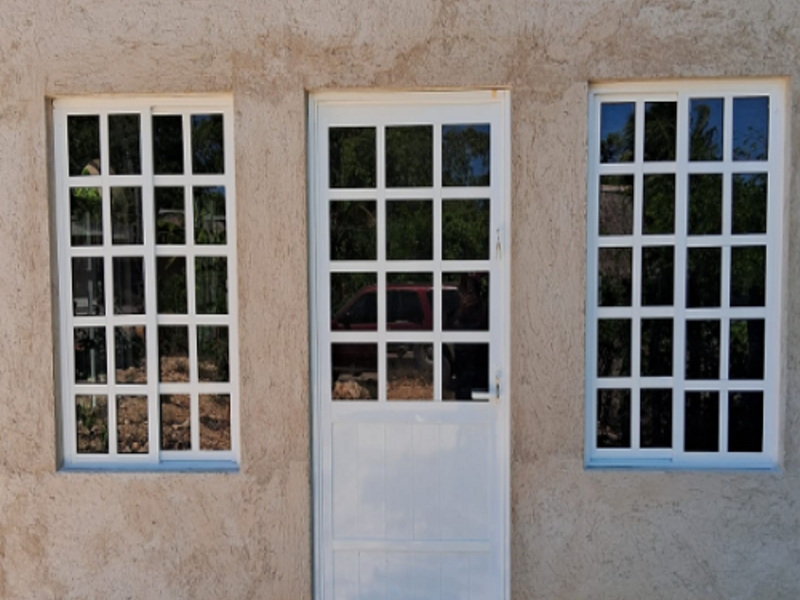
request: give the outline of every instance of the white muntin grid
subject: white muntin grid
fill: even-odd
[[[61,413],[64,467],[71,468],[228,468],[238,463],[240,453],[238,385],[238,327],[234,157],[232,101],[229,96],[165,97],[116,97],[68,98],[54,100],[54,129],[56,172],[56,211],[58,246],[61,373]],[[192,175],[191,115],[223,115],[224,174]],[[99,175],[69,176],[67,117],[75,115],[99,117],[101,171]],[[71,259],[75,257],[99,257],[104,261],[105,316],[73,316]],[[115,175],[110,173],[108,115],[139,115],[141,175]],[[223,257],[227,264],[228,314],[200,315],[195,312],[195,257]],[[70,190],[74,188],[99,188],[102,195],[102,245],[71,247]],[[200,245],[194,243],[193,187],[224,187],[226,244]],[[107,397],[108,453],[77,453],[76,400],[77,395],[102,395]],[[125,384],[115,381],[114,328],[126,325],[145,329],[147,384]],[[117,187],[133,187],[141,189],[143,241],[140,245],[116,245],[112,243],[110,190]],[[180,175],[154,175],[152,117],[162,115],[182,117],[184,174]],[[91,326],[105,329],[107,377],[106,383],[75,384],[74,329]],[[158,329],[160,325],[178,325],[188,327],[190,376],[188,383],[159,383]],[[162,186],[184,187],[186,244],[166,246],[156,245],[154,190]],[[216,383],[198,382],[196,326],[227,327],[228,336],[229,381]],[[186,258],[187,315],[157,315],[156,258],[162,256]],[[145,314],[114,314],[114,294],[113,259],[119,257],[142,257],[144,266]],[[119,453],[117,446],[117,396],[147,396],[148,453]],[[222,394],[230,398],[230,450],[200,450],[199,396]],[[161,451],[160,395],[187,395],[190,399],[191,450]]]
[[[694,82],[646,84],[614,84],[594,86],[590,97],[587,245],[586,422],[586,462],[588,466],[731,468],[774,468],[778,462],[779,434],[780,323],[783,187],[783,140],[784,85],[774,81]],[[733,99],[756,96],[769,98],[769,136],[768,161],[733,161]],[[763,452],[728,452],[728,392],[763,391]],[[730,321],[756,319],[765,320],[764,380],[728,379]],[[768,179],[767,234],[732,234],[732,179],[735,174],[764,174]],[[766,248],[766,296],[763,308],[730,306],[731,274],[731,248],[757,246]],[[690,100],[716,97],[723,100],[723,156],[721,161],[689,161]],[[685,392],[706,391],[719,392],[719,452],[684,452]],[[632,163],[600,163],[600,110],[603,103],[635,102],[635,145]],[[688,213],[689,177],[693,174],[720,174],[722,181],[722,233],[717,235],[688,235]],[[599,236],[599,182],[603,175],[627,175],[634,179],[632,235]],[[686,306],[688,248],[721,248],[721,295],[719,308],[690,308]],[[632,252],[632,305],[623,307],[600,307],[598,300],[598,257],[600,248],[630,248]],[[628,389],[631,400],[630,448],[597,448],[597,394],[599,389]],[[690,321],[714,321],[719,323],[719,379],[703,380],[685,379],[686,326]],[[643,235],[643,177],[658,173],[675,175],[675,231],[669,235]],[[644,110],[647,102],[675,102],[677,106],[676,160],[659,162],[644,162]],[[648,247],[674,247],[674,296],[672,306],[641,306],[642,249]],[[613,378],[597,376],[598,321],[604,319],[627,319],[631,324],[630,376]],[[672,448],[642,448],[639,440],[641,419],[640,393],[642,389],[672,389]],[[671,377],[640,377],[641,321],[652,317],[673,320],[672,354],[673,362]]]

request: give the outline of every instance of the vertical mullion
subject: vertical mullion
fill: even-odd
[[[721,277],[720,358],[719,415],[719,455],[727,455],[728,437],[728,428],[729,396],[728,391],[729,369],[730,328],[731,322],[730,302],[732,239],[732,195],[733,141],[733,96],[726,93],[723,106],[723,158],[724,162],[722,200],[722,254]]]
[[[385,402],[387,395],[387,373],[388,365],[386,335],[387,329],[387,306],[388,298],[386,290],[386,271],[387,267],[386,246],[386,215],[385,148],[385,124],[376,122],[376,204],[377,234],[377,306],[378,322],[377,326],[378,348],[378,402]]]
[[[631,341],[631,450],[638,450],[640,446],[640,422],[641,332],[642,252],[643,186],[644,134],[644,100],[638,100],[635,105],[635,130],[634,147],[635,151],[634,176],[634,196],[632,242],[632,272]]]
[[[434,402],[442,402],[444,394],[443,367],[444,353],[442,345],[443,314],[442,309],[442,258],[443,254],[442,243],[442,208],[443,199],[441,170],[442,160],[442,123],[437,120],[432,124],[433,130],[433,192],[434,246],[433,255],[434,263],[432,276],[433,326],[433,368]]]
[[[587,225],[586,324],[585,348],[586,358],[586,406],[585,443],[590,450],[590,456],[597,451],[597,404],[596,351],[598,340],[597,325],[598,281],[599,196],[600,192],[598,167],[599,162],[600,126],[601,101],[594,95],[591,99],[591,114],[588,139],[589,155]]]

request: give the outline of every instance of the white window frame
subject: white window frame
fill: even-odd
[[[785,275],[785,158],[788,154],[786,83],[779,79],[748,79],[596,84],[590,87],[589,100],[588,159],[585,432],[585,467],[590,468],[706,469],[778,470],[780,466],[781,439],[783,282]],[[725,248],[731,244],[731,173],[768,173],[767,234],[742,236],[767,248],[765,307],[729,307],[730,253],[722,251],[722,306],[718,309],[686,309],[685,301],[670,307],[641,307],[640,296],[641,247],[671,245],[675,248],[675,298],[685,298],[687,247],[713,246]],[[727,380],[728,330],[723,323],[729,318],[765,318],[765,370],[762,384]],[[767,161],[733,161],[731,144],[733,131],[732,98],[769,95],[769,153]],[[688,178],[689,173],[723,173],[723,235],[686,241]],[[763,390],[764,423],[762,453],[727,452],[728,390]],[[687,316],[721,319],[720,376],[719,381],[685,380],[685,331]],[[725,98],[723,129],[723,161],[689,162],[689,98]],[[702,390],[719,391],[720,440],[718,452],[684,452],[684,392]],[[600,107],[602,102],[636,102],[636,134],[635,157],[632,163],[600,163]],[[602,175],[634,175],[634,228],[632,237],[599,236],[599,180]],[[643,316],[673,318],[673,377],[649,378],[644,387],[638,373],[640,344],[637,319]],[[598,307],[598,248],[619,246],[621,242],[633,247],[632,305],[628,307]],[[676,176],[675,233],[670,235],[641,235],[643,174],[673,172]],[[622,387],[631,388],[631,448],[597,448],[597,389],[616,389]],[[601,378],[597,376],[598,318],[632,318],[631,351],[631,378]],[[640,411],[637,392],[641,387],[673,389],[671,449],[639,448]],[[677,139],[675,162],[644,162],[644,103],[650,101],[677,101]]]
[[[240,460],[239,367],[235,187],[233,125],[233,101],[231,95],[192,95],[188,96],[65,97],[53,99],[55,186],[59,315],[60,390],[61,468],[65,470],[237,470]],[[73,316],[71,258],[81,256],[102,256],[105,264],[106,312],[101,316]],[[101,175],[69,176],[67,117],[73,115],[98,115],[100,119]],[[103,246],[72,247],[70,240],[70,187],[95,187],[103,189]],[[141,175],[109,175],[108,114],[140,114],[140,147]],[[112,304],[112,256],[144,256],[145,290],[145,315],[116,315],[109,308]],[[223,114],[224,174],[192,174],[191,134],[190,119],[195,114]],[[146,326],[147,384],[115,384],[112,336],[114,326]],[[143,244],[135,248],[112,245],[110,229],[110,187],[142,187]],[[226,257],[228,273],[228,314],[195,315],[195,275],[194,256]],[[226,244],[195,245],[192,233],[194,225],[192,186],[225,186]],[[82,326],[104,327],[106,331],[107,382],[103,384],[75,384],[73,329]],[[96,394],[107,395],[108,454],[77,453],[75,396]],[[115,394],[148,396],[148,452],[139,454],[117,453],[116,406]],[[179,186],[185,189],[186,245],[156,246],[155,241],[154,190],[156,186]],[[182,116],[184,173],[180,175],[155,175],[153,171],[152,120],[153,115],[178,115]],[[198,383],[196,325],[228,326],[229,382]],[[157,315],[156,260],[157,256],[185,256],[187,263],[187,315]],[[189,383],[159,383],[158,329],[159,325],[187,325],[189,330],[190,378]],[[231,448],[227,450],[200,450],[199,394],[225,394],[230,396],[230,428]],[[160,394],[183,394],[191,397],[191,450],[161,450]]]

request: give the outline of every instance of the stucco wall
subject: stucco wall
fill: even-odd
[[[294,0],[141,0],[2,0],[0,18],[0,433],[0,598],[310,599],[311,555],[305,145],[305,92],[313,89],[510,86],[513,106],[512,477],[512,596],[515,600],[632,599],[797,599],[800,591],[800,326],[800,213],[796,201],[800,130],[800,4],[783,0],[403,0]],[[586,472],[583,467],[584,297],[587,85],[593,80],[780,75],[792,77],[791,139],[795,141],[789,172],[785,375],[784,468],[780,474]],[[234,92],[237,177],[243,457],[239,474],[83,474],[56,473],[51,253],[47,97],[66,94],[219,92]]]

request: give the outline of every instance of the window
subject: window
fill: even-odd
[[[587,291],[587,390],[586,457],[588,466],[639,466],[657,468],[768,468],[777,466],[780,361],[784,122],[784,88],[782,82],[763,81],[599,86],[592,88],[590,107]]]
[[[61,99],[54,102],[55,151],[60,321],[61,414],[64,465],[69,468],[230,468],[238,463],[238,372],[234,187],[231,98],[195,98]]]

